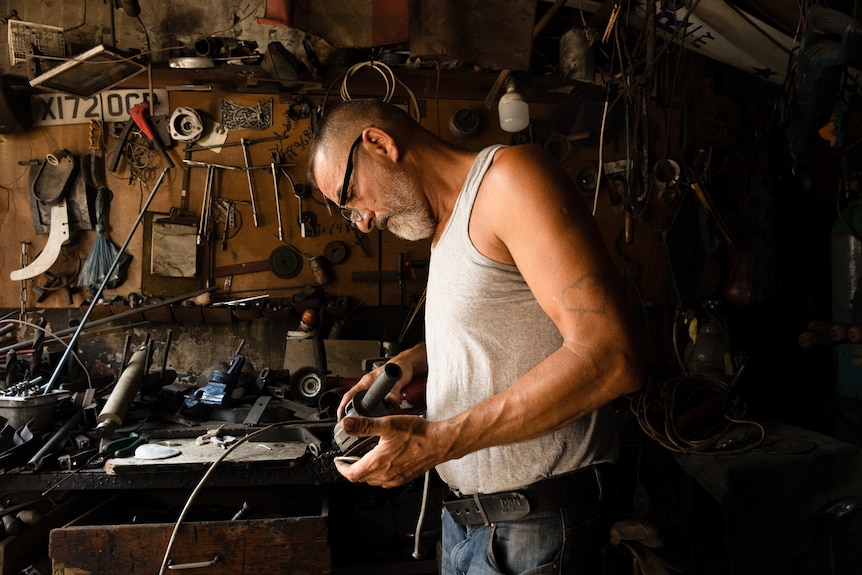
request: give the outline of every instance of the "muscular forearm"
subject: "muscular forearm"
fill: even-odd
[[[548,434],[571,423],[623,394],[636,390],[640,384],[639,366],[634,358],[620,351],[614,351],[612,356],[606,354],[598,361],[577,353],[572,348],[562,347],[532,369],[506,390],[449,419],[431,424],[440,428],[432,435],[440,441],[438,457],[443,461],[453,459],[484,448],[526,440]]]

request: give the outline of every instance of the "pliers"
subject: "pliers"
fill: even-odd
[[[101,449],[100,454],[101,458],[107,459],[112,458],[120,458],[134,455],[136,448],[148,442],[148,438],[133,431],[126,437],[115,439],[109,442]]]

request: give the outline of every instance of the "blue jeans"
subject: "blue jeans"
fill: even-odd
[[[501,522],[489,525],[463,526],[456,524],[444,508],[442,520],[442,542],[441,575],[600,575],[602,571],[602,549],[608,541],[612,515],[604,505],[590,510],[587,517],[574,509],[564,508],[557,511],[535,512],[518,521]]]

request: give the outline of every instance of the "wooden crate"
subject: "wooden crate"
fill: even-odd
[[[184,565],[213,562],[211,566],[196,568],[194,572],[206,575],[234,575],[258,573],[277,573],[285,575],[324,575],[331,572],[325,499],[319,499],[301,486],[279,490],[218,490],[208,493],[188,514],[189,520],[180,525],[169,555],[170,564],[177,570]],[[160,491],[156,493],[123,493],[68,524],[50,532],[49,554],[52,562],[53,575],[117,575],[152,575],[159,572],[183,501],[180,493]],[[245,503],[249,505],[249,519],[200,520],[201,517],[217,515],[224,510],[240,510]],[[301,499],[290,501],[292,490]],[[175,519],[164,522],[158,521],[171,516]]]

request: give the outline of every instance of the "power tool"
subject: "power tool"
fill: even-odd
[[[368,389],[359,391],[348,404],[345,409],[345,417],[357,416],[372,417],[379,417],[387,414],[383,400],[391,390],[396,382],[402,377],[402,369],[394,363],[386,363],[382,371]],[[334,427],[334,442],[344,455],[339,459],[351,462],[356,461],[376,446],[380,437],[358,437],[349,435],[343,430],[341,420]]]

